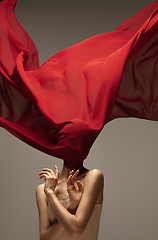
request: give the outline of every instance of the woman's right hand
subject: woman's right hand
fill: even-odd
[[[70,209],[75,210],[78,206],[82,196],[83,192],[83,187],[79,180],[78,179],[77,184],[78,190],[76,187],[74,183],[79,172],[79,171],[78,169],[75,173],[74,170],[72,170],[72,172],[71,170],[68,178],[67,181],[67,190],[69,195],[70,201],[68,205],[67,204],[67,209]]]
[[[47,168],[43,168],[43,171],[39,173],[40,178],[44,178],[45,180],[44,189],[44,193],[45,191],[46,195],[49,193],[53,193],[55,189],[58,182],[59,176],[60,175],[57,165],[55,165],[55,167],[56,173],[53,173],[55,172],[51,169]]]

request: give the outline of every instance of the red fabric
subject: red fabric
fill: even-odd
[[[40,150],[53,156],[63,159],[66,167],[75,167],[82,164],[95,140],[105,124],[112,119],[120,117],[135,117],[153,120],[158,120],[158,74],[157,67],[158,45],[158,1],[156,1],[145,8],[126,21],[114,31],[97,35],[78,43],[55,54],[41,66],[39,66],[38,53],[35,45],[25,31],[18,22],[14,14],[14,7],[17,0],[4,0],[0,2],[0,126],[3,127],[23,141]]]

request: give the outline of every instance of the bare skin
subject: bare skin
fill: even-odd
[[[39,213],[40,235],[40,240],[57,240],[61,238],[63,232],[66,232],[70,239],[73,240],[78,239],[82,234],[90,218],[96,203],[101,203],[103,200],[103,196],[104,178],[102,173],[99,169],[88,170],[81,166],[76,172],[72,169],[67,168],[63,166],[63,169],[60,175],[57,165],[55,168],[55,173],[52,169],[44,168],[43,167],[43,171],[39,173],[40,178],[45,178],[45,183],[38,186],[36,190],[36,196]],[[56,221],[51,224],[49,219],[48,212],[48,200],[54,212],[56,217]],[[68,195],[70,200],[66,208],[63,206],[58,198],[62,198]]]

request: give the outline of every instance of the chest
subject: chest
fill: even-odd
[[[69,195],[67,189],[67,184],[64,180],[63,182],[59,182],[56,187],[55,189],[55,193],[59,200],[60,199],[64,199],[69,198]],[[80,182],[82,185],[84,189],[84,179],[80,179]],[[75,180],[74,185],[77,191],[78,189],[77,183]]]
[[[57,197],[63,206],[66,208],[68,204],[70,201],[69,195],[67,189],[67,184],[64,180],[63,182],[59,182],[56,187],[55,189],[55,193]],[[48,200],[48,213],[49,219],[50,219],[52,223],[56,220],[56,217],[52,208]],[[78,188],[77,183],[75,182],[74,184],[76,188],[77,190]],[[83,186],[84,182],[83,179],[82,181],[81,179],[80,181]]]
[[[69,194],[68,196],[67,190],[63,191],[57,190],[56,195],[58,198],[61,204],[66,208],[68,204],[70,201]],[[56,221],[56,216],[52,207],[50,204],[49,200],[47,204],[48,208],[48,216],[52,224]]]
[[[68,197],[67,184],[64,182],[60,182],[62,183],[58,183],[55,189],[55,193],[58,198],[61,199]]]

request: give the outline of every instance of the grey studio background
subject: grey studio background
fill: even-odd
[[[129,119],[120,119],[114,120],[106,125],[93,146],[88,157],[85,161],[85,166],[90,169],[97,168],[103,170],[105,182],[104,193],[104,202],[100,226],[99,236],[99,240],[158,240],[158,189],[157,185],[158,181],[158,123],[150,121],[134,119]],[[16,15],[20,23],[32,38],[38,49],[41,64],[55,53],[82,40],[97,34],[112,31],[124,21],[131,16],[147,5],[153,2],[152,0],[136,0],[128,1],[123,0],[103,1],[99,0],[95,1],[63,0],[42,0],[34,1],[19,0],[16,9]],[[62,161],[47,155],[27,145],[0,127],[0,189],[1,193],[0,202],[0,213],[1,218],[0,229],[0,239],[5,240],[34,240],[39,239],[38,218],[38,213],[36,205],[35,192],[37,185],[43,182],[38,176],[38,172],[44,167],[53,168],[56,163],[61,170],[62,165]]]

